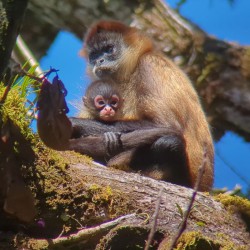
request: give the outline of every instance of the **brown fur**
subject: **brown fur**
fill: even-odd
[[[120,73],[115,75],[115,81],[121,95],[126,97],[123,109],[124,115],[124,119],[131,119],[140,120],[144,119],[152,121],[158,126],[164,126],[173,128],[181,133],[185,141],[189,173],[191,180],[191,185],[193,188],[197,178],[198,170],[204,159],[204,150],[207,150],[207,160],[205,166],[205,172],[202,178],[199,190],[206,191],[212,187],[213,181],[213,166],[214,156],[213,143],[207,122],[197,94],[187,76],[169,59],[153,50],[151,41],[139,31],[117,22],[101,21],[94,25],[90,30],[86,37],[85,41],[86,47],[91,46],[90,41],[94,39],[98,35],[98,31],[103,30],[110,32],[115,32],[122,37],[121,41],[130,47],[122,55],[122,60],[118,60],[120,64],[118,70]]]

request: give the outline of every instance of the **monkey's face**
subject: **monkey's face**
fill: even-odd
[[[119,104],[119,97],[115,94],[111,95],[113,96],[105,97],[101,95],[97,95],[94,99],[94,104],[96,108],[97,112],[99,112],[99,119],[105,121],[114,121],[116,118],[116,113],[120,105]]]
[[[121,35],[117,33],[113,32],[100,32],[95,35],[88,43],[86,47],[87,56],[88,62],[88,70],[96,77],[101,79],[105,79],[114,78],[114,74],[118,73],[120,63],[121,63],[123,51],[125,50],[125,45]]]

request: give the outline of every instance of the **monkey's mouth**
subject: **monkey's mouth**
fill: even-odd
[[[107,112],[109,111],[105,111],[105,113],[102,113],[101,111],[100,116],[101,120],[106,121],[113,121],[114,120],[115,112],[113,111]]]
[[[99,68],[94,68],[94,73],[97,77],[102,78],[107,77],[111,75],[112,75],[113,71],[114,70],[110,70],[112,69],[108,67],[97,67]]]
[[[109,122],[114,121],[114,115],[112,114],[109,115],[101,116],[101,120],[108,122],[111,121]]]

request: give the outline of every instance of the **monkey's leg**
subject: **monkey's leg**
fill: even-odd
[[[143,174],[152,178],[166,181],[187,186],[191,186],[190,175],[188,171],[188,164],[186,154],[185,142],[181,135],[174,133],[169,133],[170,131],[164,135],[162,135],[164,131],[160,128],[159,130],[155,129],[140,131],[141,132],[135,131],[136,137],[136,144],[133,149],[122,152],[114,156],[108,161],[107,166],[117,166],[121,169],[125,170],[129,169],[139,171]],[[123,143],[126,143],[125,137],[123,135]],[[127,139],[133,134],[128,134],[126,138]]]
[[[127,167],[131,166],[131,160],[133,156],[135,153],[136,149],[132,149],[118,154],[113,157],[107,162],[107,166],[109,167],[116,166],[120,166],[123,170],[123,167]]]
[[[161,180],[162,179],[169,181],[173,183],[180,184],[186,186],[191,186],[190,174],[189,173],[188,162],[186,154],[186,150],[185,141],[183,137],[173,136],[163,136],[154,142],[151,147],[152,156],[154,164],[154,169],[148,171],[153,171],[146,174],[150,176],[154,176],[156,172],[158,176],[162,176]]]
[[[138,155],[142,157],[145,164],[148,160],[149,162],[153,163],[153,161],[159,161],[161,156],[169,152],[177,151],[185,155],[185,144],[182,138],[177,133],[173,133],[173,131],[163,128],[153,128],[151,129],[147,129],[124,134],[121,134],[116,138],[115,133],[109,132],[105,134],[113,134],[113,136],[106,136],[105,141],[109,139],[113,140],[106,143],[108,150],[112,153],[112,149],[115,156],[110,159],[107,166],[118,165],[127,165],[136,164],[138,161]],[[122,153],[117,154],[121,148],[115,148],[114,145],[122,145]],[[148,154],[152,155],[148,159]],[[111,144],[112,148],[108,148]],[[114,141],[119,139],[119,142]],[[163,133],[166,136],[162,136]],[[130,145],[126,144],[129,143]]]
[[[167,150],[173,153],[175,153],[179,155],[180,157],[185,151],[185,141],[183,137],[181,136],[174,135],[170,135],[166,136],[164,135],[158,139],[152,144],[151,148],[154,153],[159,154],[161,155],[163,152]]]

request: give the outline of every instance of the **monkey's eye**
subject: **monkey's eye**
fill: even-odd
[[[110,104],[113,108],[117,108],[119,103],[119,97],[117,95],[113,95],[111,99]]]
[[[97,95],[94,99],[94,103],[96,108],[98,109],[102,109],[106,104],[102,96],[101,95]]]
[[[89,55],[89,59],[90,63],[93,63],[98,57],[99,56],[97,52],[91,52]]]
[[[104,48],[104,52],[110,54],[114,52],[114,46],[112,45],[108,45]]]

